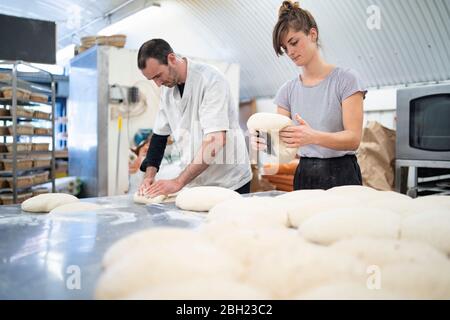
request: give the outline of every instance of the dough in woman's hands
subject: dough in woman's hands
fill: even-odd
[[[326,245],[333,243],[337,241],[358,236],[362,236],[379,238],[398,239],[400,234],[401,215],[387,210],[370,208],[363,206],[350,207],[335,209],[316,214],[303,222],[299,229],[302,236],[309,241]]]
[[[294,125],[293,121],[288,117],[280,114],[272,113],[266,113],[263,112],[259,113],[255,113],[248,119],[247,124],[248,129],[251,130],[258,131],[262,133],[267,133],[270,135],[273,154],[277,159],[281,163],[287,163],[291,161],[295,158],[298,148],[290,148],[280,139],[279,132],[282,129],[288,126]],[[264,151],[267,153],[267,150]]]
[[[88,211],[92,211],[102,209],[102,206],[98,205],[98,204],[86,202],[83,202],[79,201],[81,202],[76,202],[62,205],[55,208],[50,211],[50,214],[57,213],[66,213],[73,212]]]
[[[220,187],[212,186],[202,186],[200,187],[196,187],[185,189],[178,194],[176,198],[176,206],[183,210],[206,212],[216,205],[224,201],[231,199],[236,199],[241,198],[241,195],[235,191]]]
[[[157,197],[152,198],[148,196],[140,195],[136,192],[133,197],[133,201],[136,203],[145,204],[160,203],[165,199],[168,197],[164,195],[155,196]]]
[[[79,202],[78,198],[72,195],[63,193],[50,193],[38,195],[27,200],[22,203],[21,207],[23,211],[38,213],[47,213],[57,207],[66,204],[70,203]]]

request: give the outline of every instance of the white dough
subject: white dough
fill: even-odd
[[[395,294],[386,290],[370,289],[364,284],[356,282],[335,282],[312,289],[302,295],[296,297],[293,299],[306,300],[399,300],[404,298],[401,295]]]
[[[146,196],[140,195],[137,193],[135,193],[133,197],[133,201],[137,203],[144,204],[160,203],[165,199],[168,197],[164,195],[160,195],[153,198]]]
[[[425,242],[450,255],[450,210],[440,209],[431,209],[428,212],[409,216],[403,220],[401,230],[401,238],[403,239],[416,240]]]
[[[279,136],[279,131],[284,128],[295,124],[289,117],[279,114],[273,113],[269,113],[259,112],[261,113],[256,113],[251,116],[250,117],[247,122],[247,126],[249,130],[257,130],[266,133],[270,134],[272,146],[272,148],[279,163],[287,163],[291,161],[295,158],[298,148],[290,148],[283,142],[281,140]]]
[[[319,213],[311,217],[304,222],[299,229],[303,237],[308,240],[313,242],[327,245],[340,240],[358,236],[363,236],[381,238],[395,239],[399,238],[401,218],[399,214],[385,210],[368,208],[363,206],[354,206],[356,207],[341,208]]]
[[[287,209],[288,213],[289,221],[290,226],[297,228],[305,221],[316,214],[333,209],[352,206],[361,205],[362,203],[357,198],[351,197],[338,196],[324,192],[312,197],[299,200],[289,199],[283,202],[283,207]]]
[[[425,204],[431,207],[436,206],[442,207],[446,207],[447,210],[450,210],[450,196],[443,196],[429,195],[431,196],[426,196],[415,198],[414,201],[417,204]]]
[[[75,196],[63,193],[49,193],[47,194],[43,194],[35,196],[23,202],[21,206],[22,210],[29,212],[41,213],[45,213],[49,212],[55,208],[62,205],[77,202],[80,200]]]
[[[176,198],[176,206],[183,210],[207,212],[213,207],[218,204],[226,200],[232,199],[241,198],[241,195],[235,191],[228,189],[220,187],[212,186],[203,186],[199,187],[195,187],[184,190],[179,193]]]
[[[206,241],[202,243],[177,242],[155,247],[151,245],[132,252],[124,259],[117,261],[106,269],[98,281],[95,296],[99,299],[121,299],[156,285],[166,285],[175,284],[184,281],[198,279],[208,279],[212,282],[221,279],[237,280],[241,277],[243,268],[239,262]]]
[[[268,197],[241,197],[243,198],[229,200],[222,202],[215,206],[209,211],[208,220],[214,222],[224,222],[233,224],[237,227],[251,227],[256,228],[260,227],[264,228],[271,227],[288,227],[288,221],[287,210],[282,205],[280,200]]]
[[[198,230],[204,235],[220,248],[241,261],[246,268],[258,258],[268,253],[289,247],[295,247],[307,244],[307,242],[294,230],[286,228],[275,229],[271,228],[267,229],[236,228],[234,225],[225,223],[208,223]]]
[[[376,196],[379,191],[375,189],[369,187],[356,185],[346,185],[344,186],[334,187],[330,189],[327,190],[327,192],[336,195],[348,197],[355,198],[361,201],[373,200]]]
[[[450,299],[450,263],[430,263],[403,263],[388,265],[381,269],[381,288],[408,298],[415,299]]]
[[[298,190],[285,193],[275,197],[276,198],[284,201],[287,200],[294,200],[298,201],[309,200],[309,199],[324,195],[326,194],[325,190],[319,189],[312,189],[310,190]]]
[[[447,257],[441,252],[428,244],[415,241],[387,239],[371,238],[358,237],[339,241],[333,244],[331,248],[354,256],[365,262],[367,266],[374,265],[381,267],[390,264],[405,262],[415,263],[419,262],[424,263],[446,263]]]
[[[127,299],[138,300],[265,300],[270,298],[269,294],[260,289],[255,288],[250,286],[233,280],[219,279],[214,280],[208,279],[197,279],[189,281],[164,285],[154,286],[127,297]]]
[[[108,267],[121,260],[122,259],[127,259],[128,256],[134,252],[144,251],[150,247],[155,248],[159,246],[173,245],[177,245],[178,242],[192,244],[200,243],[204,240],[197,231],[187,229],[164,227],[160,228],[151,228],[136,232],[115,242],[104,254],[102,263],[104,267]]]
[[[92,211],[102,209],[102,206],[94,203],[83,202],[79,201],[80,202],[76,202],[62,205],[55,208],[50,211],[50,214],[57,213],[66,213],[73,212],[88,211]]]
[[[328,283],[332,281],[353,281],[364,283],[366,278],[365,269],[362,263],[356,258],[325,247],[311,244],[295,248],[287,248],[273,252],[268,252],[254,263],[249,271],[247,280],[249,284],[256,286],[269,291],[272,295],[274,299],[291,299],[311,289]]]

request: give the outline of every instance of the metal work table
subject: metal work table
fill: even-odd
[[[206,215],[199,213],[188,212],[177,209],[174,203],[143,205],[133,203],[131,196],[114,196],[110,197],[83,199],[82,201],[100,204],[105,208],[96,212],[90,211],[61,214],[36,214],[22,212],[19,205],[0,206],[0,299],[93,299],[96,282],[101,272],[101,261],[104,253],[115,241],[137,231],[152,227],[170,226],[184,228],[195,228],[204,223]],[[251,195],[274,196],[283,192],[273,191]],[[80,281],[80,288],[73,287],[73,281],[77,276]]]

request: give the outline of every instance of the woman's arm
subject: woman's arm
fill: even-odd
[[[349,97],[342,102],[342,109],[344,130],[339,132],[332,133],[315,130],[309,126],[307,122],[303,120],[300,116],[296,115],[296,119],[300,125],[287,127],[280,131],[280,138],[290,147],[300,147],[304,145],[313,144],[319,145],[328,148],[338,150],[356,150],[359,146],[362,133],[363,111],[363,94],[358,92]]]

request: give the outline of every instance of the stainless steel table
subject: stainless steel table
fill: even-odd
[[[123,237],[140,230],[152,227],[169,226],[184,228],[195,228],[204,223],[206,215],[199,213],[185,212],[176,208],[173,202],[146,206],[134,204],[130,196],[109,197],[84,199],[84,201],[100,204],[105,208],[95,212],[90,211],[65,214],[35,214],[22,212],[19,206],[0,206],[0,299],[92,299],[96,282],[101,272],[101,261],[104,253],[113,243]],[[251,194],[262,196],[274,196],[283,192],[272,191],[263,193]],[[80,279],[80,289],[73,283]]]

